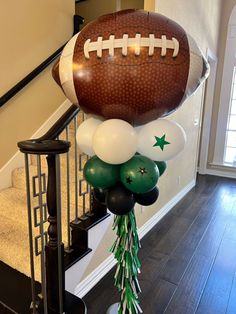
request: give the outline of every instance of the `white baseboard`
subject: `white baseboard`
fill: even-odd
[[[81,298],[83,297],[97,284],[117,263],[113,255],[111,255],[103,261],[100,265],[83,280],[82,280],[76,288],[75,293],[75,295]]]
[[[25,166],[24,165],[24,155],[20,152],[19,151],[15,153],[15,154],[0,170],[0,191],[7,188],[12,186],[12,171],[17,168]],[[31,138],[37,138],[43,135],[62,115],[71,105],[72,104],[68,101],[70,100],[65,100],[62,104],[37,131],[33,134]]]
[[[218,163],[212,162],[213,163],[209,163],[209,168],[205,168],[204,171],[202,169],[198,168],[197,170],[199,174],[206,175],[211,175],[235,179],[236,177],[236,167],[222,163]]]
[[[221,170],[210,169],[206,169],[206,172],[204,174],[212,175],[222,177],[231,178],[236,179],[236,172],[233,172]]]
[[[116,260],[114,259],[113,255],[111,255],[107,258],[92,272],[83,280],[78,284],[75,290],[75,295],[81,298],[85,296],[116,264]],[[138,230],[139,236],[141,240],[161,219],[181,200],[195,185],[195,180],[193,180],[185,187],[175,196],[164,206]]]

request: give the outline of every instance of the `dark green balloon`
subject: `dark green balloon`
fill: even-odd
[[[151,190],[156,186],[159,176],[159,171],[157,165],[150,159],[144,156],[140,155],[136,155],[125,163],[121,165],[120,173],[122,182],[125,186],[128,189],[134,193],[145,193]]]
[[[101,160],[96,156],[94,156],[88,160],[85,165],[83,170],[85,179],[89,184],[95,188],[105,189],[110,187],[116,184],[119,180],[120,170],[120,166],[110,164],[106,163]]]
[[[164,161],[154,161],[158,167],[160,176],[162,176],[162,175],[165,171],[167,167],[167,163]]]

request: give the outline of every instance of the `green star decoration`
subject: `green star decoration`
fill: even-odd
[[[130,184],[131,184],[133,180],[129,177],[127,177],[126,180],[127,183]]]
[[[155,136],[156,143],[152,146],[155,147],[161,147],[159,148],[163,151],[164,150],[164,146],[169,144],[171,143],[165,140],[166,134],[165,134],[161,137],[159,137]]]
[[[141,167],[140,167],[138,172],[140,172],[142,176],[147,173],[146,169]]]

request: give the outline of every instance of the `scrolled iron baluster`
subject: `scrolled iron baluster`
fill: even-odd
[[[41,239],[41,273],[42,289],[42,293],[44,310],[44,314],[48,313],[47,295],[46,284],[46,278],[45,261],[45,253],[44,249],[45,245],[44,232],[43,211],[42,189],[42,180],[41,161],[41,156],[37,154],[37,166],[38,186],[38,196],[40,212],[40,224],[39,228]]]
[[[31,205],[31,194],[30,183],[29,162],[29,158],[28,154],[25,154],[25,165],[26,185],[27,198],[28,218],[28,230],[29,238],[30,258],[31,278],[31,289],[32,299],[31,308],[33,312],[33,314],[37,314],[37,310],[38,306],[36,299],[36,291],[35,278],[34,257],[33,236],[32,220]]]

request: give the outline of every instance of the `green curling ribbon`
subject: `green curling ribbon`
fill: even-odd
[[[140,273],[140,263],[138,257],[138,252],[140,247],[141,247],[137,231],[136,219],[135,218],[134,210],[131,210],[128,215],[119,216],[115,216],[113,227],[114,231],[116,228],[116,233],[117,237],[114,243],[111,248],[111,251],[114,255],[117,260],[117,269],[115,275],[115,285],[118,289],[121,294],[121,299],[118,310],[118,314],[134,314],[143,313],[139,305],[138,294],[141,290],[138,281],[138,273]]]

